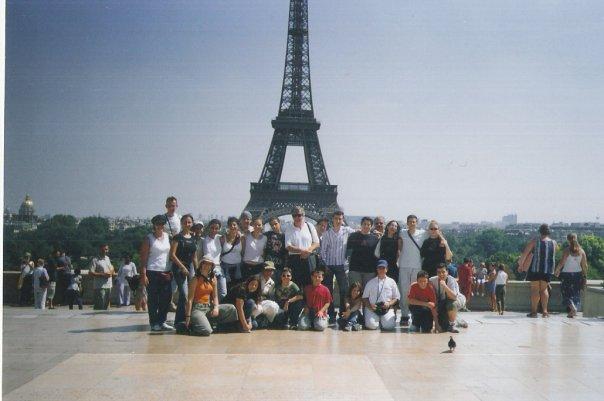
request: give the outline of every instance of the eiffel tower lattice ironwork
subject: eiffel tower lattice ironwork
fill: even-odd
[[[251,184],[250,192],[251,197],[246,207],[254,216],[262,216],[265,221],[271,217],[289,214],[293,205],[299,205],[305,208],[307,216],[316,220],[340,208],[337,203],[337,185],[330,185],[323,159],[317,133],[321,125],[314,117],[312,98],[309,59],[308,22],[308,0],[290,0],[287,45],[280,103],[278,115],[272,122],[274,133],[259,181]],[[286,153],[287,146],[303,146],[308,179],[308,183],[280,182]]]

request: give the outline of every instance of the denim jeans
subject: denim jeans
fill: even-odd
[[[47,288],[39,288],[34,290],[34,305],[35,309],[46,309]]]
[[[563,302],[563,305],[570,307],[572,304],[578,310],[580,306],[580,296],[582,276],[582,272],[570,273],[565,273],[560,273],[561,286],[561,290]]]
[[[345,298],[349,287],[348,276],[344,265],[331,265],[327,266],[327,270],[323,284],[329,289],[333,295],[334,289],[334,276],[337,281],[338,285],[339,293],[339,305],[341,311],[345,303]],[[336,317],[334,302],[332,302],[329,307],[328,312],[331,319]]]
[[[342,330],[345,326],[353,326],[357,324],[362,324],[363,322],[363,317],[360,310],[358,310],[351,313],[348,318],[340,317],[337,322],[339,326]]]
[[[82,297],[79,291],[72,289],[68,289],[66,292],[66,300],[69,307],[69,309],[73,309],[74,302],[76,304],[77,304],[79,309],[83,309]]]
[[[289,303],[287,311],[283,309],[285,303],[285,299],[278,302],[280,309],[278,314],[275,319],[277,325],[282,327],[286,324],[289,324],[291,326],[297,326],[300,315],[303,309],[303,301],[301,300],[291,303]]]
[[[242,277],[241,272],[241,264],[232,264],[221,262],[221,267],[227,283],[236,282],[240,281]]]
[[[323,331],[327,328],[328,324],[328,319],[325,317],[317,317],[316,315],[317,311],[310,308],[307,314],[302,314],[299,319],[298,326],[298,330],[307,330],[312,329],[316,331]]]
[[[151,326],[159,324],[161,325],[166,322],[169,307],[171,300],[171,282],[164,279],[159,272],[147,270],[147,277],[149,281],[147,288],[147,298],[149,321]]]
[[[188,294],[188,276],[183,274],[178,268],[173,268],[174,281],[176,282],[177,286],[178,295],[178,299],[174,322],[175,327],[178,325],[184,328],[185,322],[185,317],[186,311],[185,311]]]

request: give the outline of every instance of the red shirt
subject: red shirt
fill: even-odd
[[[317,311],[324,307],[328,303],[332,303],[332,297],[328,288],[321,284],[315,287],[311,283],[304,288],[304,297],[306,301],[306,306],[311,309]]]
[[[408,299],[412,299],[424,302],[432,302],[436,303],[436,297],[434,289],[429,282],[425,289],[421,289],[418,283],[416,282],[411,285],[409,290]]]
[[[458,273],[459,281],[460,285],[464,285],[467,286],[472,284],[473,272],[473,266],[469,264],[462,264],[458,269]]]

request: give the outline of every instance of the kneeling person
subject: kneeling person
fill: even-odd
[[[381,325],[382,330],[392,330],[395,328],[396,316],[393,306],[399,301],[400,295],[398,287],[395,281],[386,275],[388,268],[388,262],[382,259],[377,262],[377,276],[370,280],[366,285],[363,292],[365,327],[371,330],[377,329]]]
[[[439,332],[448,331],[452,333],[460,332],[455,328],[455,324],[457,317],[457,311],[465,305],[465,298],[460,293],[459,286],[456,280],[452,277],[448,275],[447,269],[445,263],[440,263],[437,267],[437,276],[431,277],[430,282],[435,290],[437,301],[437,329]]]
[[[408,297],[408,303],[412,318],[412,323],[418,332],[429,333],[432,331],[433,323],[437,318],[436,305],[436,296],[433,288],[429,281],[428,272],[421,270],[417,274],[417,281],[410,286]]]
[[[313,270],[311,278],[311,283],[304,288],[304,293],[305,307],[297,325],[299,330],[307,330],[311,328],[317,331],[323,331],[328,325],[327,311],[332,300],[332,296],[327,287],[321,284],[323,280],[323,270]]]
[[[186,324],[192,335],[209,336],[212,332],[212,323],[221,324],[231,323],[237,321],[237,312],[234,306],[229,304],[220,305],[218,300],[217,281],[213,271],[214,267],[214,261],[209,255],[205,255],[201,262],[201,266],[197,270],[192,280],[190,280],[188,290],[188,297],[185,318]]]

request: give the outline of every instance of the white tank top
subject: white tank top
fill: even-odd
[[[562,272],[567,273],[575,273],[580,272],[582,271],[580,263],[581,263],[582,255],[580,254],[576,256],[569,254],[562,269]]]
[[[228,264],[237,264],[241,263],[242,258],[241,257],[241,240],[238,240],[236,245],[234,246],[226,241],[226,235],[225,238],[225,242],[222,248],[222,252],[224,255],[221,256],[221,261]],[[226,254],[223,253],[229,252]]]
[[[147,270],[152,271],[166,272],[170,268],[168,264],[170,247],[169,236],[165,232],[161,238],[156,238],[153,233],[152,233],[147,236],[150,246],[147,264]]]

